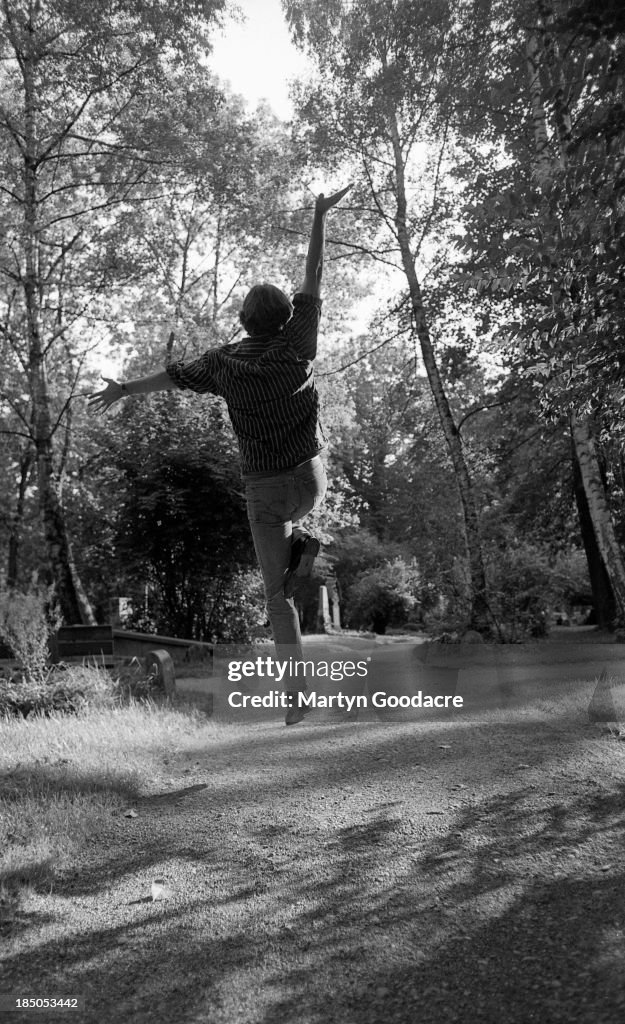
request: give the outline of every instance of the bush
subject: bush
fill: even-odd
[[[386,561],[372,569],[360,573],[348,591],[346,613],[349,625],[355,628],[373,629],[375,633],[384,634],[389,626],[395,627],[403,625],[413,618],[419,607],[419,592],[421,584],[421,575],[414,562],[408,563],[400,556],[391,561]]]
[[[245,642],[253,637],[258,628],[266,619],[265,597],[260,572],[254,569],[234,571],[226,577],[215,576],[198,589],[196,611],[201,608],[201,613],[185,627],[179,620],[171,619],[169,610],[158,600],[158,594],[151,594],[151,606],[148,614],[137,601],[135,610],[130,613],[125,623],[125,628],[142,632],[176,636],[191,640],[225,643]]]
[[[358,529],[354,531],[338,531],[330,548],[329,557],[333,572],[339,581],[342,590],[346,595],[349,590],[363,574],[374,571],[379,567],[398,559],[406,560],[410,558],[405,546],[397,543],[382,541],[366,529]]]
[[[0,592],[0,634],[11,649],[23,672],[28,683],[34,686],[42,684],[48,675],[49,637],[57,625],[54,614],[50,610],[49,595],[39,587],[28,592],[1,587]]]
[[[516,543],[488,552],[487,565],[491,607],[501,639],[507,642],[521,642],[529,638],[539,638],[547,633],[547,612],[550,607],[562,603],[568,593],[574,590],[583,580],[578,559],[572,559],[570,565],[562,558],[554,564],[545,550],[528,543]]]
[[[258,633],[258,629],[264,625],[267,617],[266,604],[261,573],[256,568],[235,573],[230,577],[227,588],[221,596],[220,600],[210,620],[212,641],[227,644],[248,642]]]

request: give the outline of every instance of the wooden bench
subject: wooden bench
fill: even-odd
[[[109,624],[96,626],[64,626],[59,628],[51,644],[53,662],[80,663],[92,658],[106,667],[112,667],[123,660],[146,656],[157,649],[166,651],[176,663],[185,662],[192,659],[206,663],[207,674],[212,674],[213,654],[213,645],[179,638],[140,633],[116,628]]]
[[[114,645],[113,628],[109,625],[101,626],[68,626],[60,627],[52,644],[53,661],[72,663],[81,662],[89,658],[94,658],[105,665],[113,665]]]

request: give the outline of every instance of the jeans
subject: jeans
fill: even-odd
[[[256,553],[263,579],[268,613],[277,655],[280,660],[291,658],[303,660],[303,656],[299,618],[293,599],[284,597],[284,586],[290,561],[292,540],[309,535],[301,526],[301,520],[322,503],[327,487],[326,473],[321,458],[317,456],[294,469],[280,472],[273,476],[245,479],[248,517]],[[297,688],[288,685],[287,676],[285,689]]]

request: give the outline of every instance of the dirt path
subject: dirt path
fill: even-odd
[[[32,894],[5,961],[1,990],[86,995],[86,1009],[70,1014],[38,1013],[36,1019],[201,1024],[370,1024],[381,1022],[525,1024],[531,1021],[612,1024],[625,1018],[624,934],[625,930],[625,744],[588,722],[586,695],[579,693],[517,709],[422,723],[381,723],[367,712],[354,722],[318,712],[291,730],[277,721],[249,724],[242,744],[239,733],[225,725],[217,743],[163,763],[135,808],[137,817],[114,816],[106,833],[90,837],[87,855],[49,894]],[[165,876],[172,894],[165,901],[151,901],[151,881]]]

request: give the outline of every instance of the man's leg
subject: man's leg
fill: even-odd
[[[301,578],[308,578],[311,574],[314,561],[320,550],[319,541],[314,537],[302,525],[303,518],[322,503],[327,489],[327,479],[321,458],[317,457],[309,463],[295,471],[294,476],[296,505],[292,508],[292,531],[291,554],[285,586],[285,596],[290,597],[294,592],[297,580]]]
[[[326,473],[319,458],[294,471],[246,483],[248,516],[257,557],[263,577],[268,612],[278,659],[282,661],[304,662],[299,618],[292,596],[285,591],[292,555],[293,519],[300,536],[309,536],[300,525],[300,520],[322,501],[327,487]],[[284,689],[293,696],[306,688],[305,678],[298,677],[297,672],[284,680]],[[306,713],[303,709],[291,708],[286,717],[287,724],[295,724]]]
[[[271,523],[250,517],[250,526],[255,549],[263,580],[268,612],[272,628],[277,658],[301,657],[301,634],[298,617],[293,601],[289,601],[284,594],[284,582],[288,569],[291,552],[291,521],[287,520]]]
[[[293,601],[285,596],[284,585],[290,561],[292,526],[288,510],[293,501],[289,499],[289,492],[292,488],[288,478],[272,478],[247,484],[248,516],[257,558],[262,572],[267,608],[273,635],[277,659],[290,665],[296,662],[303,662],[303,655],[299,617]],[[286,724],[295,724],[304,717],[305,709],[298,708],[296,697],[300,690],[306,690],[306,679],[287,671],[282,681],[283,688],[291,697],[291,705],[286,715]]]
[[[291,545],[290,535],[285,536],[290,530],[290,522],[281,529],[252,521],[251,528],[257,555],[263,576],[268,613],[272,631],[277,661],[286,663],[286,672],[281,665],[281,685],[289,700],[285,718],[285,725],[298,724],[310,709],[299,705],[299,693],[307,690],[305,674],[302,667],[304,660],[299,619],[293,598],[285,595],[284,586]]]

